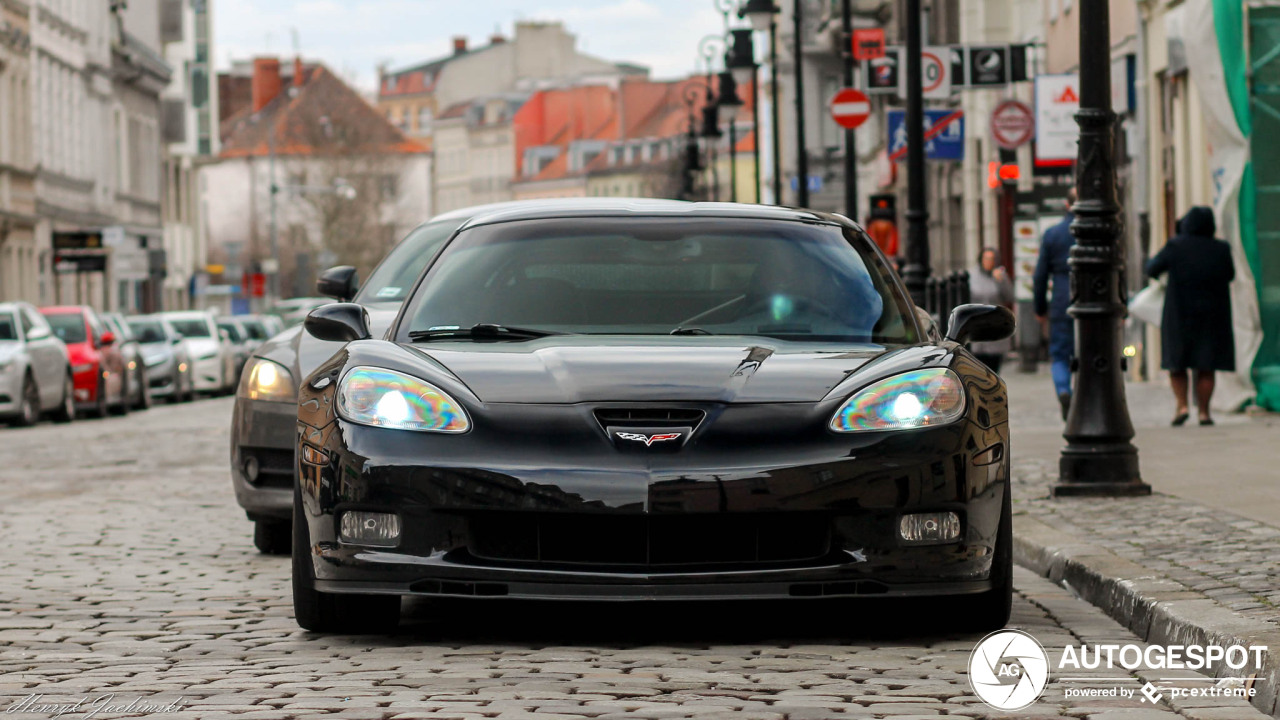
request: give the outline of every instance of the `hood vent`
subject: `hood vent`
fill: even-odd
[[[654,408],[599,408],[594,411],[595,417],[603,428],[616,427],[643,427],[647,428],[680,427],[696,429],[705,416],[705,412],[699,409],[679,408]]]

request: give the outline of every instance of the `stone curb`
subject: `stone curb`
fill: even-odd
[[[1014,558],[1016,563],[1066,588],[1097,607],[1148,643],[1166,645],[1173,644],[1264,645],[1268,647],[1262,669],[1254,686],[1258,691],[1251,703],[1262,712],[1280,717],[1280,630],[1269,623],[1241,616],[1200,593],[1116,555],[1076,534],[1076,530],[1068,526],[1053,527],[1023,513],[1014,518]],[[1217,677],[1231,677],[1232,670],[1224,666],[1217,673]]]

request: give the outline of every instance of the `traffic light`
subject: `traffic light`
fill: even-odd
[[[870,196],[869,200],[870,208],[870,219],[886,219],[896,221],[897,216],[896,211],[896,194],[876,194]]]

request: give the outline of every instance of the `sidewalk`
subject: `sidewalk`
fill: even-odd
[[[1049,500],[1048,488],[1056,478],[1063,428],[1047,372],[1034,375],[1006,374],[1014,426],[1012,434],[1015,552],[1019,564],[1066,586],[1151,643],[1202,643],[1267,645],[1270,649],[1264,674],[1256,679],[1255,707],[1280,717],[1277,688],[1280,683],[1280,415],[1216,416],[1217,426],[1172,428],[1173,399],[1162,383],[1129,384],[1128,394],[1143,478],[1156,489],[1152,497],[1127,499],[1069,498]]]

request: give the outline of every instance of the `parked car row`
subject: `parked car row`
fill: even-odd
[[[191,400],[197,392],[218,395],[234,392],[245,360],[253,349],[281,327],[278,318],[247,316],[219,319],[204,311],[169,312],[126,317],[117,313],[99,313],[90,307],[73,305],[38,308],[24,302],[0,303],[0,418],[16,425],[32,425],[43,416],[66,423],[82,413],[100,417],[148,408],[156,398],[179,402]]]

